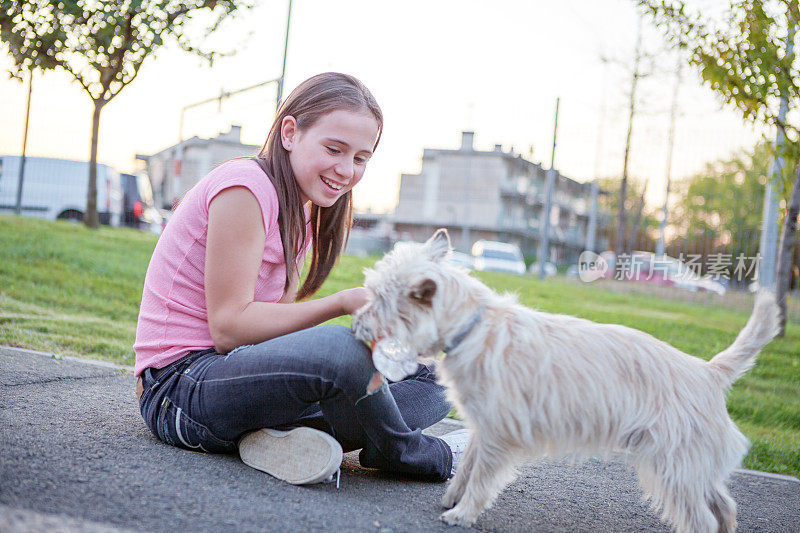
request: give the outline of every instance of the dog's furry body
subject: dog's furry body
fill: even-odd
[[[390,335],[424,353],[440,351],[464,331],[481,308],[481,318],[458,345],[448,351],[437,370],[450,398],[474,433],[444,497],[443,506],[450,508],[441,518],[451,524],[470,525],[515,475],[515,466],[526,459],[546,455],[582,455],[624,450],[638,473],[640,483],[652,504],[680,532],[735,531],[735,506],[725,483],[748,449],[748,441],[731,420],[726,410],[725,393],[732,383],[752,365],[756,354],[777,333],[778,311],[773,295],[760,293],[752,316],[732,345],[708,362],[684,353],[640,331],[618,325],[605,325],[564,315],[554,315],[525,308],[509,296],[501,296],[444,259],[450,248],[446,232],[440,231],[424,245],[401,244],[366,273],[366,284],[374,293],[373,301],[358,313],[353,323],[357,335],[367,341]]]

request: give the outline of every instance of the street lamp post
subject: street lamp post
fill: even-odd
[[[183,141],[183,133],[185,112],[189,109],[213,102],[217,102],[221,107],[222,100],[233,96],[234,95],[273,83],[280,83],[281,78],[277,78],[232,91],[221,91],[218,96],[200,101],[183,107],[181,111],[179,130],[179,143]]]
[[[216,101],[221,108],[222,100],[237,94],[273,83],[277,83],[276,94],[276,113],[279,108],[281,103],[285,78],[289,35],[292,5],[292,0],[289,0],[284,46],[283,60],[282,62],[281,75],[277,78],[269,80],[247,87],[229,92],[221,91],[219,96],[191,104],[183,107],[181,111],[180,119],[178,144],[176,146],[176,158],[175,177],[179,179],[181,163],[183,156],[183,134],[185,113],[188,109]]]
[[[219,95],[215,97],[206,99],[183,107],[181,110],[179,126],[179,135],[178,142],[175,148],[173,176],[175,181],[172,182],[173,195],[176,199],[180,192],[179,181],[182,170],[182,166],[184,147],[184,124],[185,114],[187,110],[209,103],[217,102],[221,109],[222,101],[235,95],[273,83],[280,83],[280,78],[276,78],[233,91],[227,91],[221,90]]]
[[[538,267],[538,278],[541,280],[545,278],[545,265],[549,258],[549,252],[550,214],[552,203],[553,190],[555,186],[556,175],[556,171],[554,167],[554,160],[556,151],[558,118],[560,102],[560,96],[556,100],[556,105],[554,122],[553,143],[551,155],[551,163],[550,168],[546,173],[545,195],[542,218],[539,248],[537,253]]]
[[[281,73],[280,77],[278,78],[278,82],[276,98],[276,113],[280,106],[282,98],[284,84],[286,64],[287,56],[290,25],[292,5],[292,0],[289,0],[286,28],[284,46],[284,52]]]

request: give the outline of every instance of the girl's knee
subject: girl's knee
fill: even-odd
[[[352,331],[349,327],[334,325],[319,326],[323,337],[321,342],[329,349],[341,355],[354,354],[364,355],[365,354],[371,354],[371,350],[364,342],[357,339]]]
[[[372,360],[371,351],[367,345],[355,337],[351,329],[343,326],[321,326],[324,328],[322,341],[323,347],[331,361],[335,363],[339,376],[345,378],[349,381],[354,380],[358,382],[369,383],[375,373],[375,369]]]

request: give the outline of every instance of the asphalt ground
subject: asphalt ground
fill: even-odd
[[[93,364],[10,348],[0,349],[0,531],[167,531],[171,533],[202,531],[461,531],[439,522],[444,485],[381,473],[358,466],[357,453],[345,454],[339,490],[334,484],[291,486],[244,465],[237,457],[190,452],[165,445],[152,436],[140,418],[133,390],[134,379],[129,368]],[[576,464],[554,461],[537,463],[522,468],[520,477],[503,491],[492,508],[481,515],[474,528],[483,531],[592,532],[668,532],[644,502],[631,468],[622,462],[590,459]],[[739,531],[787,533],[800,532],[800,482],[796,478],[738,470],[731,479],[731,490],[738,506]],[[458,426],[457,422],[447,420],[429,429],[432,434],[442,434]]]

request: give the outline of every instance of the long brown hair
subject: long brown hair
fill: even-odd
[[[266,141],[259,154],[255,159],[271,180],[277,192],[279,207],[278,220],[286,267],[285,291],[289,289],[293,273],[299,274],[296,270],[296,258],[305,240],[306,230],[305,215],[298,186],[289,159],[289,154],[284,148],[281,141],[281,126],[284,118],[289,115],[295,118],[299,131],[311,127],[324,115],[335,110],[366,111],[372,114],[378,123],[378,136],[373,149],[378,146],[383,126],[383,114],[374,97],[360,81],[346,74],[328,72],[309,78],[293,90],[280,107],[271,128]],[[297,295],[298,301],[314,294],[324,282],[346,245],[352,223],[352,190],[344,194],[331,207],[321,207],[312,204],[310,218],[312,233],[312,256],[309,272]]]

